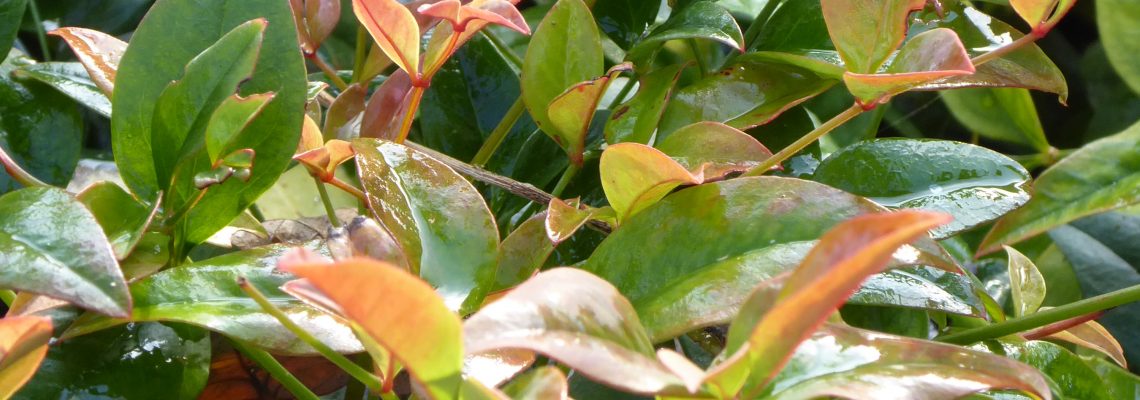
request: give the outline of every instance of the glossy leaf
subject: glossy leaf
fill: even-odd
[[[117,184],[105,181],[101,181],[87,188],[76,196],[89,210],[102,228],[118,260],[124,260],[132,251],[142,238],[145,231],[159,210],[155,201],[156,206],[148,206],[134,198]]]
[[[590,209],[588,206],[584,209],[579,199],[573,199],[565,201],[553,197],[548,205],[545,223],[545,230],[548,238],[556,245],[568,239],[588,222],[589,219],[597,213],[596,209]]]
[[[1016,243],[1065,223],[1093,214],[1118,208],[1140,201],[1140,159],[1136,150],[1140,147],[1140,124],[1131,127],[1120,133],[1089,143],[1043,172],[1034,182],[1035,195],[1027,204],[1000,218],[979,246],[978,254],[987,254],[997,250],[1000,245]]]
[[[921,10],[926,3],[922,0],[822,0],[822,10],[829,34],[845,64],[847,71],[858,74],[872,74],[878,71],[880,67],[901,44],[906,34],[906,18],[912,11]]]
[[[211,162],[216,164],[224,155],[237,150],[233,145],[246,128],[263,110],[267,103],[273,99],[274,93],[265,93],[243,97],[236,95],[228,97],[220,103],[211,116],[206,127],[206,141],[205,146]]]
[[[928,341],[893,336],[836,325],[827,325],[800,345],[786,367],[765,391],[765,397],[780,398],[811,398],[833,396],[854,399],[906,398],[919,399],[940,399],[957,398],[986,390],[1009,389],[1022,391],[1043,398],[1049,398],[1050,390],[1046,380],[1039,372],[1024,364],[981,352]]]
[[[512,399],[523,400],[563,400],[568,399],[568,383],[565,375],[556,366],[545,366],[531,371],[516,379],[506,386],[504,390]]]
[[[313,54],[333,31],[336,26],[341,15],[341,0],[290,0],[290,5],[293,11],[294,17],[303,51],[307,54]]]
[[[1043,30],[1042,34],[1052,28],[1061,17],[1075,4],[1076,0],[1010,0],[1009,3],[1019,16],[1024,20],[1035,30]]]
[[[514,5],[518,1],[498,0],[480,0],[463,4],[458,0],[443,0],[422,5],[417,9],[420,14],[440,18],[448,22],[437,25],[428,41],[424,61],[425,69],[424,74],[433,77],[443,63],[454,54],[458,47],[463,46],[485,27],[492,24],[508,28],[523,35],[530,35],[530,30],[524,18]]]
[[[1030,175],[1020,164],[999,153],[978,146],[948,141],[904,139],[879,139],[851,145],[833,154],[822,162],[811,179],[859,195],[864,196],[892,209],[916,208],[944,212],[954,216],[955,220],[933,232],[935,237],[944,238],[993,220],[1029,201],[1026,188]]]
[[[1113,398],[1126,398],[1140,392],[1140,377],[1110,363],[1111,362],[1096,359],[1088,361],[1089,365],[1101,378],[1103,383],[1106,387],[1109,394]]]
[[[167,155],[163,161],[178,159],[182,142],[171,148],[155,150],[153,120],[158,99],[170,82],[184,78],[188,63],[235,27],[256,18],[264,18],[267,23],[260,51],[254,53],[257,68],[240,87],[238,94],[244,96],[257,93],[275,92],[276,96],[233,146],[239,149],[249,148],[256,152],[257,162],[249,182],[235,182],[212,187],[195,208],[188,212],[185,222],[187,242],[196,243],[207,238],[234,218],[274,183],[291,161],[301,130],[306,88],[303,63],[288,2],[272,0],[210,0],[191,2],[158,0],[136,31],[119,67],[113,99],[112,148],[124,180],[137,197],[152,198],[168,181],[160,181],[155,171],[155,153]],[[178,191],[166,191],[168,207],[196,194],[191,185],[193,175],[209,167],[208,156],[204,153],[204,131],[198,130],[187,138],[191,145],[183,163],[188,171],[182,175],[185,181]],[[232,88],[218,92],[217,102],[233,93]],[[207,68],[221,74],[222,64],[209,64]]]
[[[611,68],[605,76],[575,84],[551,101],[547,110],[547,116],[550,120],[550,124],[544,129],[567,153],[574,165],[581,166],[583,162],[583,155],[590,126],[597,108],[610,83],[622,72],[632,68],[631,64],[626,63]]]
[[[396,238],[407,255],[413,271],[437,288],[449,308],[466,315],[479,306],[495,280],[498,240],[498,231],[493,217],[478,192],[468,181],[443,164],[416,150],[394,143],[368,139],[357,139],[353,144],[364,190],[372,213]]]
[[[539,213],[525,221],[505,238],[499,246],[499,264],[493,291],[508,289],[521,283],[535,274],[542,266],[553,251],[556,244],[547,235],[546,229],[548,218],[546,213]],[[552,202],[560,200],[552,199]]]
[[[677,64],[658,69],[641,77],[638,92],[629,100],[611,112],[604,129],[604,133],[607,143],[612,144],[624,142],[632,142],[644,144],[651,144],[655,131],[676,84],[687,64]]]
[[[703,121],[722,122],[736,129],[746,129],[770,122],[785,111],[819,94],[836,83],[834,79],[822,77],[806,69],[785,64],[766,61],[753,53],[738,57],[735,63],[722,70],[676,92],[666,109],[660,124],[656,140],[661,141],[675,130],[693,123]]]
[[[353,0],[353,11],[363,27],[366,28],[381,50],[406,73],[415,81],[420,79],[419,51],[420,39],[420,28],[411,11],[397,0]]]
[[[27,0],[6,0],[0,3],[0,26],[4,26],[0,31],[0,54],[7,55],[19,30],[20,23],[24,16]]]
[[[844,80],[849,90],[866,109],[886,101],[893,96],[927,83],[954,76],[970,75],[976,71],[961,41],[951,29],[937,28],[916,35],[905,43],[884,74],[846,72],[844,76]]]
[[[399,129],[407,110],[409,97],[413,88],[412,81],[407,74],[402,71],[397,71],[390,75],[375,91],[368,101],[362,117],[359,136],[393,140],[398,134]]]
[[[1036,44],[1029,44],[991,61],[977,66],[974,74],[951,77],[919,86],[918,90],[935,90],[968,87],[1020,87],[1058,94],[1062,103],[1068,100],[1068,88],[1065,78],[1057,67]],[[1021,32],[1002,21],[961,2],[944,2],[942,16],[934,12],[923,14],[912,26],[912,30],[919,31],[941,27],[953,29],[957,34],[971,56],[976,56],[1008,44],[1024,36]]]
[[[580,0],[559,0],[546,15],[532,37],[522,65],[521,78],[522,98],[530,114],[540,128],[549,133],[554,129],[547,111],[553,100],[574,85],[601,76],[604,68],[601,40],[588,7]]]
[[[175,324],[135,323],[91,335],[55,343],[49,350],[46,358],[34,377],[14,398],[22,400],[34,399],[100,396],[110,398],[163,398],[183,400],[195,399],[205,386],[209,374],[211,358],[211,342],[209,333],[196,327]]]
[[[972,131],[984,137],[1015,143],[1028,145],[1038,152],[1047,152],[1050,147],[1032,99],[1028,90],[1015,88],[970,88],[972,89],[949,90],[940,93],[942,99],[956,119]]]
[[[88,314],[78,320],[62,334],[62,338],[69,340],[132,321],[168,321],[192,324],[242,340],[273,352],[298,355],[312,355],[315,351],[286,330],[275,318],[266,313],[240,289],[236,281],[240,277],[244,277],[301,327],[323,339],[326,344],[340,352],[357,352],[363,349],[346,323],[338,318],[303,303],[282,292],[278,287],[294,278],[274,270],[278,260],[290,249],[286,245],[273,245],[228,254],[176,268],[167,269],[132,283],[130,287],[136,305],[129,320],[110,318]]]
[[[661,0],[615,0],[594,3],[593,11],[599,27],[605,34],[623,49],[628,49],[641,40],[648,32],[656,17],[661,6]]]
[[[294,159],[303,165],[309,172],[313,176],[325,182],[330,182],[335,178],[336,172],[339,165],[347,161],[355,156],[355,152],[349,142],[337,139],[334,139],[329,141],[322,146],[312,150],[294,156]]]
[[[669,19],[657,27],[644,39],[628,51],[627,59],[638,65],[644,64],[666,41],[681,39],[704,39],[711,40],[743,52],[745,48],[744,38],[739,26],[729,12],[722,6],[715,2],[697,1],[673,11]]]
[[[87,71],[91,81],[109,98],[113,92],[115,78],[119,63],[127,47],[127,43],[105,33],[90,29],[75,27],[63,27],[49,33],[58,36],[66,42],[71,48],[80,62]]]
[[[1064,348],[1052,343],[1040,341],[1031,341],[1018,343],[1001,341],[972,345],[972,349],[992,352],[1024,363],[1038,370],[1047,377],[1050,387],[1060,396],[1064,398],[1097,399],[1110,399],[1107,390],[1093,370],[1078,357]]]
[[[1118,0],[1106,0],[1096,3],[1096,15],[1097,27],[1100,33],[1105,50],[1112,65],[1124,80],[1135,93],[1140,93],[1140,47],[1135,40],[1128,39],[1140,35],[1140,30],[1134,22],[1140,18],[1140,6],[1133,2]]]
[[[390,264],[366,259],[355,258],[331,264],[296,262],[283,263],[282,268],[305,279],[337,305],[345,317],[360,325],[367,334],[389,352],[433,398],[454,398],[462,381],[460,372],[463,360],[462,326],[459,319],[427,283]]]
[[[619,224],[663,198],[678,186],[700,184],[703,180],[702,176],[691,173],[667,155],[656,149],[636,143],[620,143],[608,147],[602,154],[599,166],[603,190],[610,205],[614,208]]]
[[[324,132],[323,139],[328,140],[336,139],[347,140],[359,135],[358,129],[353,129],[352,120],[361,117],[365,109],[365,103],[367,92],[367,87],[360,84],[353,84],[343,91],[326,110],[323,128],[319,131]]]
[[[1018,250],[1008,246],[1004,246],[1008,257],[1008,266],[1014,317],[1035,313],[1041,305],[1045,297],[1046,289],[1044,278],[1034,263]]]
[[[95,218],[81,203],[62,190],[53,188],[29,188],[0,196],[0,253],[6,266],[0,274],[0,286],[41,294],[71,302],[79,306],[114,316],[125,316],[131,312],[131,299],[111,246]]]
[[[65,95],[50,87],[31,80],[24,81],[13,80],[13,71],[36,63],[18,50],[12,49],[0,63],[0,115],[6,116],[0,120],[0,144],[14,161],[32,175],[46,183],[63,186],[71,179],[80,155],[84,135],[83,122],[79,110]],[[22,187],[5,172],[0,171],[0,193],[5,193]]]
[[[52,333],[52,322],[50,318],[34,316],[10,316],[0,320],[0,398],[9,398],[27,382],[39,367],[47,352]]]
[[[21,68],[16,72],[17,76],[22,77],[32,78],[51,86],[83,105],[106,117],[111,117],[111,102],[108,96],[104,94],[88,76],[88,72],[78,63],[51,62],[28,65]]]
[[[558,361],[597,381],[616,388],[637,393],[684,392],[679,379],[655,360],[653,347],[640,324],[633,308],[610,284],[586,272],[571,268],[557,268],[540,273],[473,315],[464,324],[464,340],[468,353],[476,353],[499,349],[524,349],[540,353]]]
[[[735,296],[695,296],[695,300],[681,302],[687,293],[744,292],[743,297],[753,287],[775,273],[765,273],[765,259],[784,260],[779,262],[795,265],[802,257],[788,251],[796,248],[803,249],[837,223],[857,215],[880,212],[884,209],[866,200],[820,184],[791,178],[761,177],[735,179],[688,188],[669,196],[630,219],[602,242],[582,267],[613,283],[648,322],[657,319],[650,327],[654,340],[667,339],[659,333],[678,328],[665,328],[678,321],[694,321],[692,326],[701,326],[695,316],[733,308],[743,298]],[[933,241],[923,239],[916,243],[913,249],[899,255],[901,261],[955,268]],[[678,311],[691,307],[701,313],[675,315],[663,310],[667,307]],[[707,289],[694,288],[702,283],[697,276],[706,276]],[[697,240],[717,244],[713,246],[691,246]],[[751,258],[757,261],[755,268],[747,262]],[[720,275],[722,268],[729,272]]]
[[[697,123],[680,128],[654,146],[659,150],[675,160],[688,170],[700,173],[706,181],[724,177],[731,173],[747,171],[772,156],[771,151],[753,137],[741,131],[720,123],[710,121]]]
[[[1089,321],[1082,324],[1048,336],[1048,338],[1072,343],[1085,348],[1097,351],[1109,357],[1116,363],[1122,367],[1127,367],[1127,362],[1124,355],[1124,351],[1118,341],[1101,325],[1095,321]]]

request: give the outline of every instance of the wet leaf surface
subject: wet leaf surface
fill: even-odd
[[[127,43],[105,33],[90,29],[75,27],[63,27],[49,33],[58,36],[68,44],[88,73],[89,79],[109,98],[113,91],[115,78],[120,60],[127,47]]]
[[[514,287],[534,275],[542,266],[553,251],[555,244],[547,235],[546,226],[548,218],[546,213],[539,213],[524,222],[503,240],[499,247],[499,264],[493,291],[498,291]]]
[[[950,90],[939,93],[953,115],[973,132],[985,137],[1003,141],[1027,145],[1039,152],[1047,152],[1050,147],[1032,99],[1028,90],[1015,88],[974,88],[970,89]]]
[[[1020,343],[1006,342],[988,342],[984,344],[977,344],[970,347],[975,350],[986,351],[1016,360],[1035,368],[1048,378],[1049,385],[1055,393],[1066,398],[1095,399],[1110,399],[1106,386],[1102,384],[1096,373],[1079,357],[1062,347],[1052,343],[1040,341],[1029,341]]]
[[[37,64],[28,65],[21,68],[16,72],[19,76],[34,79],[51,86],[85,106],[108,118],[111,116],[111,101],[89,77],[87,72],[80,63],[66,62],[46,62]]]
[[[904,44],[884,73],[858,73],[848,72],[844,74],[844,81],[850,91],[865,109],[887,101],[893,96],[927,83],[954,76],[963,76],[973,74],[975,69],[968,54],[954,31],[944,28],[937,28],[916,35]]]
[[[76,196],[90,211],[104,231],[117,259],[122,260],[126,258],[143,237],[145,231],[157,213],[157,200],[155,206],[148,206],[134,198],[121,187],[111,182],[103,181],[90,186]]]
[[[737,50],[743,52],[745,47],[743,35],[739,26],[729,12],[722,5],[712,2],[696,1],[673,11],[666,21],[653,29],[650,33],[635,46],[631,48],[626,58],[640,67],[667,41],[681,39],[702,39],[714,41]]]
[[[79,110],[72,101],[52,87],[33,80],[19,81],[13,79],[12,71],[36,63],[18,50],[12,50],[0,64],[0,115],[5,116],[0,121],[0,144],[16,163],[32,175],[49,184],[64,185],[70,180],[80,157],[83,133],[83,124]],[[5,193],[21,187],[5,172],[0,172],[0,193]]]
[[[598,77],[603,74],[603,53],[600,36],[594,24],[590,10],[582,0],[559,0],[547,14],[532,36],[522,65],[521,78],[522,97],[531,116],[540,128],[546,130],[553,129],[547,110],[553,100],[573,85]]]

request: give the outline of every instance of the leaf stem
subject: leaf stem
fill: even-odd
[[[49,187],[50,185],[38,179],[19,166],[7,153],[1,145],[0,147],[0,164],[2,164],[6,172],[17,182],[26,187]]]
[[[1066,320],[1076,317],[1112,308],[1132,302],[1140,301],[1140,284],[1130,287],[1068,304],[981,327],[970,329],[936,338],[937,341],[956,344],[967,344],[989,339],[997,338]]]
[[[403,143],[406,139],[409,133],[421,100],[426,89],[424,86],[413,86],[411,94],[411,100],[407,107],[407,110],[403,118],[399,132],[393,141],[397,143]]]
[[[522,97],[520,96],[508,110],[501,121],[494,129],[475,155],[471,162],[472,165],[480,167],[485,166],[517,121],[526,110]]]
[[[1006,45],[980,55],[971,59],[972,63],[977,66],[1001,57],[1020,48],[1030,44],[1041,38],[1044,34],[1040,33],[1036,30],[1033,30],[1024,36]]]
[[[745,173],[744,176],[758,176],[763,174],[805,148],[837,127],[859,115],[865,111],[860,105],[855,104],[850,107],[819,126],[796,141],[781,150],[756,167]]]
[[[327,182],[337,188],[350,194],[356,197],[360,201],[366,203],[367,199],[365,195],[361,190],[346,183],[335,177]]]
[[[516,69],[520,69],[523,63],[522,59],[511,50],[509,46],[508,46],[489,29],[484,29],[480,31],[491,43],[512,65]]]
[[[570,163],[555,186],[550,195],[554,197],[559,197],[581,168],[580,166],[573,163]]]
[[[361,71],[362,71],[367,59],[367,53],[369,49],[369,37],[366,30],[363,25],[359,26],[358,27],[355,46],[353,72],[351,80],[354,82],[359,82]]]
[[[686,41],[695,61],[696,61],[700,78],[706,77],[707,71],[704,58],[699,51],[699,48],[696,39],[687,39]]]
[[[28,3],[28,9],[35,24],[35,30],[39,46],[41,47],[43,61],[49,62],[52,61],[45,32],[43,26],[43,22],[40,16],[36,0],[30,0]]]
[[[312,177],[316,185],[321,199],[331,225],[335,228],[340,228],[342,225],[336,215],[335,210],[323,181],[316,177]]]
[[[245,277],[238,277],[238,283],[242,290],[258,304],[261,308],[279,321],[283,326],[334,364],[359,381],[374,391],[380,391],[383,385],[381,379],[365,370],[342,354],[338,353],[298,325],[281,310],[275,306],[256,288]]]
[[[321,70],[338,89],[342,91],[346,89],[348,85],[345,81],[338,76],[336,70],[334,69],[319,57],[318,53],[313,53],[307,57]]]
[[[230,338],[233,347],[245,356],[256,363],[285,388],[295,397],[302,400],[320,400],[317,396],[268,353],[263,350],[255,348],[248,344],[234,338]]]

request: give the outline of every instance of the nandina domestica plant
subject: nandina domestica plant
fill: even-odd
[[[1136,35],[1140,5],[1128,1],[806,0],[104,0],[74,1],[0,0],[0,221],[0,399],[85,398],[519,399],[1132,398],[1140,391],[1140,304],[1140,76]]]

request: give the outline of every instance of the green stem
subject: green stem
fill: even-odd
[[[243,277],[238,277],[238,283],[242,290],[257,303],[266,312],[273,316],[287,329],[326,358],[357,380],[373,390],[380,391],[384,383],[379,378],[365,370],[342,354],[338,353],[298,325],[282,311],[271,303],[264,295]]]
[[[17,182],[26,187],[49,187],[50,185],[36,178],[18,165],[7,153],[1,145],[0,147],[0,164],[2,164],[6,172]]]
[[[264,222],[266,219],[259,206],[255,202],[249,206],[248,209],[253,217],[259,222]]]
[[[321,199],[331,225],[335,228],[340,228],[342,225],[336,215],[331,199],[323,182],[318,178],[314,177],[314,182],[316,185]]]
[[[1127,288],[1071,303],[1066,305],[1041,311],[978,328],[970,329],[936,338],[937,341],[956,344],[967,344],[989,339],[997,338],[1025,331],[1083,315],[1105,310],[1133,302],[1140,301],[1140,285],[1136,285]]]
[[[394,391],[393,392],[381,393],[379,397],[383,400],[400,400],[398,396],[396,395]]]
[[[16,293],[11,290],[0,290],[0,301],[3,301],[4,304],[10,307],[14,301],[16,297]]]
[[[367,60],[367,54],[370,42],[365,28],[361,24],[358,28],[355,47],[353,72],[352,77],[352,82],[359,82],[361,71],[362,71]]]
[[[573,163],[570,163],[551,193],[552,197],[559,197],[581,168],[581,167]]]
[[[47,42],[46,34],[43,27],[43,22],[41,19],[36,2],[36,0],[32,0],[28,2],[28,8],[31,14],[32,19],[35,24],[35,30],[39,44],[42,51],[43,61],[52,61],[52,60]]]
[[[520,96],[508,110],[501,121],[494,129],[478,151],[471,162],[472,165],[482,167],[488,162],[502,142],[521,116],[526,110],[522,97]]]
[[[234,348],[253,361],[266,371],[295,397],[302,400],[320,400],[317,396],[268,353],[263,350],[255,348],[237,339],[231,338],[231,342]]]
[[[687,43],[690,49],[697,64],[699,72],[699,76],[703,78],[706,76],[707,71],[704,58],[699,50],[699,48],[696,39],[687,39]]]
[[[744,176],[758,176],[763,174],[773,167],[778,165],[842,124],[861,114],[865,111],[861,106],[855,104],[834,117],[778,152],[753,169],[745,173]]]
[[[508,62],[510,62],[515,69],[520,69],[523,63],[522,59],[518,56],[499,38],[489,29],[483,29],[481,32],[501,54],[505,56]]]
[[[346,89],[348,85],[345,81],[338,76],[336,70],[326,63],[314,52],[309,58],[329,79],[338,89],[342,91]]]

